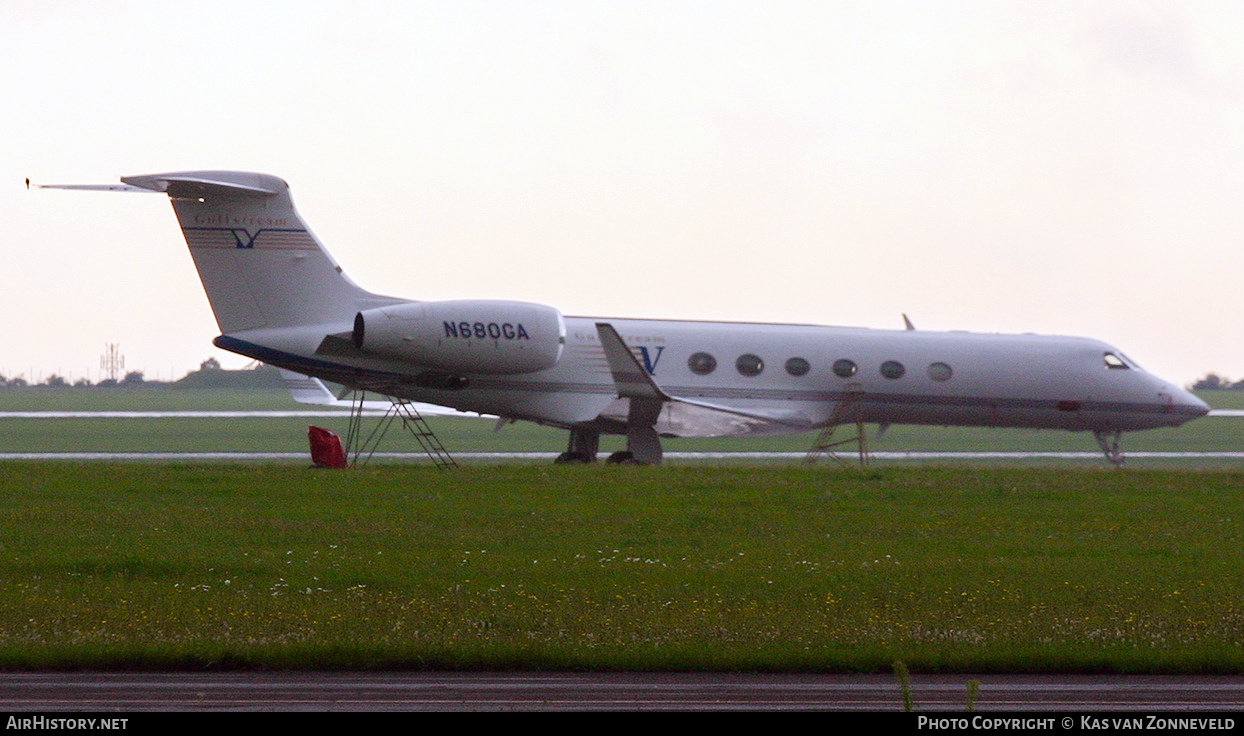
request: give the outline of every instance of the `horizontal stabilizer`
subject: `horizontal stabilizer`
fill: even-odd
[[[36,184],[36,188],[43,189],[78,190],[89,191],[113,191],[147,193],[153,193],[154,190],[123,184],[83,184],[79,185],[73,184]]]
[[[289,189],[287,183],[278,177],[257,173],[229,171],[197,171],[121,177],[122,184],[38,184],[36,188],[45,189],[163,193],[175,198],[236,197],[264,197],[279,194]]]
[[[175,198],[193,198],[215,196],[222,197],[261,197],[279,194],[289,189],[287,183],[280,178],[266,174],[230,171],[198,171],[122,177],[121,182],[142,189],[166,193]]]

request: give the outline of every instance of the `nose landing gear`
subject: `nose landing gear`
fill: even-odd
[[[1117,430],[1113,431],[1097,430],[1093,433],[1106,459],[1116,466],[1122,466],[1125,460],[1125,456],[1120,447],[1122,432]]]

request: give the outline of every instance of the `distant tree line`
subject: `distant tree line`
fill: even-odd
[[[149,381],[145,379],[143,371],[130,371],[121,379],[108,378],[92,384],[87,378],[76,379],[71,383],[64,377],[57,374],[50,375],[40,383],[31,383],[21,376],[10,378],[0,375],[0,388],[24,388],[39,387],[62,388],[94,388],[158,386],[166,386],[192,388],[217,388],[282,387],[279,374],[275,368],[260,364],[252,368],[240,370],[224,370],[215,358],[209,358],[201,364],[199,370],[190,372],[182,378],[174,381]]]
[[[150,383],[162,385],[166,382],[146,382],[142,371],[134,371],[127,373],[123,379],[105,379],[93,384],[89,379],[83,378],[76,379],[71,384],[68,379],[58,374],[52,374],[39,383],[28,382],[22,375],[10,378],[0,375],[0,387],[9,388],[44,387],[62,388],[71,387],[85,388],[127,386],[136,386]]]
[[[1193,383],[1190,387],[1194,390],[1244,390],[1244,380],[1237,381],[1233,382],[1226,378],[1213,373],[1208,373],[1202,378]]]

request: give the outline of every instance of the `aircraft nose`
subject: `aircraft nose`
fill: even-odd
[[[1210,413],[1211,407],[1206,402],[1195,396],[1189,394],[1193,406],[1196,413],[1197,417],[1204,416]]]
[[[1211,410],[1208,404],[1190,392],[1180,389],[1173,389],[1170,394],[1172,398],[1171,407],[1173,412],[1178,415],[1178,424],[1207,415]]]

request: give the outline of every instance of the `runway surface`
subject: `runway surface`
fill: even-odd
[[[845,711],[900,712],[904,706],[901,690],[893,675],[835,675],[612,673],[286,673],[94,673],[0,674],[0,710],[40,712],[59,711],[609,711]],[[964,713],[967,709],[967,682],[979,681],[979,693],[973,705],[976,712],[1033,711],[1231,712],[1244,705],[1244,677],[1185,676],[1181,677],[956,675],[914,675],[910,678],[915,711]]]
[[[0,452],[0,460],[139,461],[281,461],[302,462],[310,460],[308,452]],[[951,462],[981,460],[1053,460],[1102,461],[1102,453],[1096,452],[872,452],[868,455],[875,460],[923,462]],[[755,460],[776,461],[803,461],[807,452],[668,452],[663,455],[666,460],[687,461]],[[555,452],[455,452],[451,455],[458,460],[489,462],[551,462]],[[1126,458],[1138,460],[1244,460],[1244,452],[1221,451],[1217,452],[1128,452]],[[370,456],[375,459],[417,462],[427,460],[427,455],[419,453],[377,452]],[[850,462],[854,459],[850,456],[843,456]],[[822,458],[821,463],[833,462]]]
[[[0,411],[0,419],[130,419],[141,420],[179,418],[227,419],[242,418],[349,418],[350,412],[342,408],[317,406],[313,408],[293,410],[174,410]],[[0,452],[0,460],[142,461],[306,461],[309,455],[302,452]],[[1103,453],[1096,451],[1020,451],[1008,452],[872,451],[871,459],[887,461],[931,462],[1055,460],[1100,462]],[[745,461],[798,461],[806,458],[806,452],[667,452],[664,456],[667,460],[696,461],[740,460]],[[1129,459],[1163,461],[1244,460],[1244,451],[1216,451],[1200,452],[1168,451],[1146,452],[1126,452]],[[549,452],[451,452],[457,460],[491,462],[547,462],[557,453]],[[423,453],[388,452],[371,455],[377,459],[418,462],[427,458]],[[467,415],[440,407],[418,405],[425,414]],[[1213,416],[1243,417],[1244,410],[1211,410]],[[385,410],[363,410],[363,416],[383,417]]]

